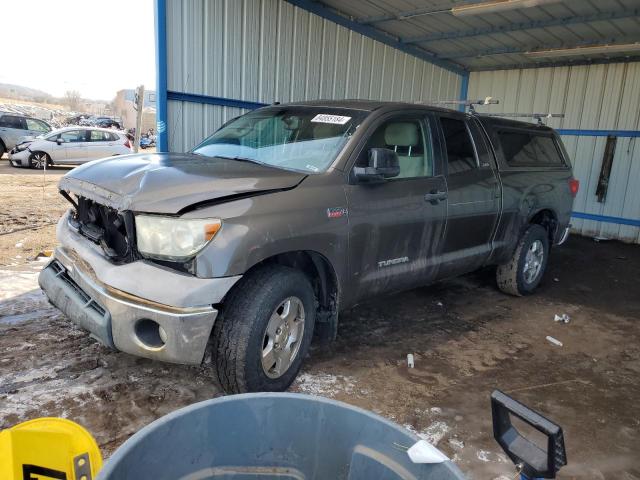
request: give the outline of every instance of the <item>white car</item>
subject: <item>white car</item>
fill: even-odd
[[[9,154],[9,160],[12,166],[19,167],[41,168],[55,164],[81,164],[93,160],[116,155],[122,155],[131,153],[131,143],[125,134],[117,131],[99,128],[68,127],[56,130],[16,145]]]

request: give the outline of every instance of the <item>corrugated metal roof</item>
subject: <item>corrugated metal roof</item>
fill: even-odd
[[[450,9],[455,6],[484,3],[489,0],[433,0],[429,1],[385,0],[323,0],[315,2],[358,23],[372,27],[406,43],[432,53],[438,58],[473,71],[540,66],[551,63],[568,65],[572,64],[599,63],[615,60],[640,60],[640,51],[559,58],[533,58],[522,53],[530,51],[589,45],[640,43],[640,0],[564,0],[534,7],[461,17],[452,15]]]

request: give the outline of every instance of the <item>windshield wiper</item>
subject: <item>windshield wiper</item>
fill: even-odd
[[[264,163],[251,158],[236,156],[233,157],[220,155],[214,155],[214,157],[232,160],[245,162],[256,163],[254,164],[264,165]]]

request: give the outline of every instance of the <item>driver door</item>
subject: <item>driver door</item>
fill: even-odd
[[[436,132],[434,122],[423,113],[414,115],[394,115],[384,118],[375,126],[365,145],[358,155],[355,166],[367,166],[369,148],[385,148],[393,150],[398,154],[400,169],[399,176],[377,183],[357,183],[353,176],[346,190],[350,231],[349,236],[349,262],[351,279],[354,290],[355,301],[381,293],[405,289],[427,283],[437,275],[439,254],[446,223],[446,181],[441,172],[442,167],[433,145]]]

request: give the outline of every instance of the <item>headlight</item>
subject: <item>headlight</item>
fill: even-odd
[[[135,215],[137,244],[138,250],[143,256],[168,260],[184,260],[193,256],[205,246],[216,234],[221,226],[221,221],[217,219],[187,219],[146,215]]]
[[[31,144],[31,142],[25,142],[18,145],[16,145],[16,151],[20,152],[28,148]]]

